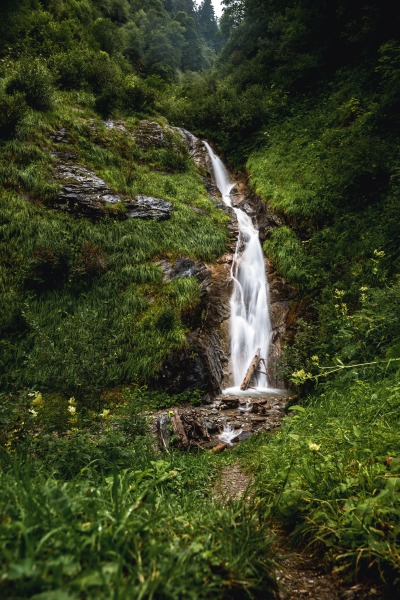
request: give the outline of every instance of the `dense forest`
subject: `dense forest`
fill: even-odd
[[[363,598],[395,598],[400,588],[400,385],[400,167],[400,12],[389,3],[372,0],[223,0],[223,16],[217,21],[211,0],[5,0],[0,9],[0,465],[0,591],[3,598],[71,599],[80,598],[277,598],[275,532],[280,531],[299,547],[308,546],[349,585],[362,582]],[[167,361],[188,347],[189,332],[204,323],[204,300],[197,276],[166,278],[163,269],[184,259],[196,265],[214,264],[232,244],[228,215],[210,190],[205,172],[195,164],[178,128],[184,128],[210,141],[275,216],[277,224],[263,241],[266,257],[291,288],[295,314],[280,363],[280,375],[295,396],[278,433],[263,432],[226,453],[160,451],[148,431],[149,411],[202,402],[208,390],[184,383],[177,387],[163,378]],[[224,467],[238,463],[254,483],[247,499],[224,501],[215,494],[215,482]],[[78,214],[71,203],[79,177],[99,189],[105,201],[87,204]],[[137,200],[158,200],[158,218],[131,218]]]

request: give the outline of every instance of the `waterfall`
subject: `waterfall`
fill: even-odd
[[[237,218],[239,233],[231,269],[231,273],[234,284],[230,305],[231,357],[233,386],[223,390],[225,394],[240,394],[240,386],[257,348],[261,348],[261,357],[267,361],[272,334],[271,322],[269,312],[269,287],[265,272],[264,256],[259,239],[258,231],[254,226],[250,217],[241,209],[232,207],[231,192],[235,184],[222,161],[213,151],[208,143],[204,142],[212,164],[216,184],[221,194],[225,204],[233,209]],[[272,391],[268,383],[268,378],[265,373],[259,372],[254,389],[244,391],[246,395]]]

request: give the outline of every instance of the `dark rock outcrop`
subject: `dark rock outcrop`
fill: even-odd
[[[107,215],[111,215],[117,218],[135,218],[159,220],[169,219],[173,210],[172,204],[162,199],[139,195],[134,199],[125,197],[112,191],[103,180],[87,168],[72,164],[58,164],[56,168],[56,179],[62,183],[57,197],[53,203],[53,207],[73,213],[97,218]]]
[[[178,277],[181,278],[196,277],[199,281],[203,281],[208,274],[209,271],[205,264],[199,261],[197,261],[185,256],[183,257],[178,257],[173,263],[167,259],[163,259],[157,262],[163,273],[163,281],[170,281]]]
[[[144,149],[164,148],[168,148],[169,144],[169,141],[166,136],[166,131],[159,123],[142,119],[134,135],[136,141],[139,146]]]
[[[133,134],[137,145],[143,150],[162,149],[176,151],[181,154],[188,155],[188,148],[182,136],[178,134],[179,129],[167,125],[164,127],[155,121],[141,120]]]
[[[136,197],[137,201],[135,204],[129,203],[126,214],[127,218],[135,218],[159,220],[164,220],[169,219],[173,210],[173,205],[169,202],[163,199],[139,195]]]
[[[229,358],[229,303],[231,292],[231,282],[230,271],[231,255],[226,255],[220,259],[216,265],[207,265],[184,257],[177,259],[173,265],[168,261],[164,260],[159,262],[164,274],[164,280],[170,280],[176,277],[196,277],[200,283],[200,305],[188,315],[183,316],[185,323],[190,326],[191,332],[187,335],[185,348],[171,356],[164,365],[158,384],[174,393],[199,389],[212,398],[220,391],[223,377]]]
[[[93,218],[99,218],[107,215],[122,219],[131,218],[136,218],[158,220],[166,220],[172,215],[173,205],[164,199],[140,195],[132,198],[117,193],[110,188],[105,181],[89,169],[76,163],[77,159],[75,153],[70,148],[69,132],[66,128],[62,128],[53,135],[53,140],[60,148],[53,154],[56,159],[56,163],[54,176],[56,181],[60,183],[60,189],[58,195],[51,203],[52,207],[78,215],[87,216]],[[107,129],[114,129],[123,133],[129,133],[122,121],[105,121]],[[94,123],[92,129],[96,127]]]
[[[77,214],[77,213],[93,217],[100,216],[107,213],[107,205],[119,205],[123,206],[125,199],[111,190],[103,180],[90,170],[84,167],[72,164],[58,164],[55,171],[56,179],[61,182],[59,194],[54,202],[53,207]]]

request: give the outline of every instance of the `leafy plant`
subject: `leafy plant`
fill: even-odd
[[[6,90],[9,94],[18,93],[23,94],[27,104],[34,109],[44,111],[51,109],[53,105],[53,98],[54,90],[52,77],[44,62],[38,59],[22,59],[16,64],[14,73],[7,84]]]

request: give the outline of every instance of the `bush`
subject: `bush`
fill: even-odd
[[[99,95],[103,93],[107,90],[116,90],[116,88],[120,88],[122,83],[122,76],[121,71],[116,63],[110,59],[107,53],[103,52],[99,52],[92,61],[87,73],[88,81],[95,94]]]
[[[57,82],[61,88],[68,89],[79,89],[86,81],[88,66],[93,58],[90,52],[82,51],[79,47],[79,49],[69,51],[68,53],[60,53],[53,57],[52,66],[57,75],[56,76]]]
[[[19,92],[24,94],[26,102],[33,109],[45,111],[51,109],[53,104],[53,95],[54,89],[52,76],[44,63],[38,59],[22,59],[17,65],[15,72],[8,84],[6,90],[9,93]]]
[[[16,93],[9,95],[3,92],[0,92],[0,137],[8,137],[13,134],[19,122],[22,118],[26,110],[26,106],[23,95],[20,93]]]
[[[123,107],[128,110],[135,111],[140,111],[152,105],[155,99],[155,94],[143,82],[139,77],[127,76],[124,81],[123,95],[122,96]]]

